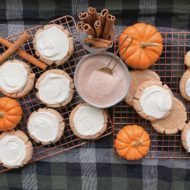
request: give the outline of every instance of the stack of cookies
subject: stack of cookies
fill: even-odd
[[[168,135],[174,134],[181,130],[183,130],[186,125],[187,115],[186,109],[182,102],[174,96],[172,92],[169,87],[161,82],[159,75],[155,72],[151,70],[134,70],[130,72],[131,80],[131,85],[128,94],[125,98],[126,103],[134,108],[141,117],[151,122],[153,128],[159,133],[164,133]]]

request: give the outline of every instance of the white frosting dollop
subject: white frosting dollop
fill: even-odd
[[[83,106],[80,106],[78,110],[76,112],[74,116],[74,125],[78,133],[88,136],[89,135],[94,135],[100,131],[104,126],[104,115],[102,110],[97,108],[92,107],[87,105]]]
[[[148,115],[158,119],[162,118],[163,116],[169,112],[172,107],[172,99],[171,95],[169,91],[159,86],[153,85],[155,86],[148,87],[144,90],[143,91],[140,100],[140,104],[144,113],[145,113]]]
[[[37,49],[40,53],[41,56],[49,60],[53,61],[57,61],[62,59],[68,54],[69,48],[69,40],[65,33],[55,26],[53,26],[53,27],[45,29],[40,33],[37,36]]]
[[[49,104],[56,104],[64,102],[69,96],[70,94],[70,83],[69,79],[62,75],[51,73],[50,73],[46,75],[46,76],[39,84],[39,96],[41,100]]]
[[[25,144],[21,139],[16,136],[12,135],[7,135],[2,139],[0,141],[0,161],[5,164],[9,166],[20,166],[25,158],[26,154],[26,148]]]
[[[26,84],[28,79],[28,75],[27,71],[22,64],[10,62],[7,62],[7,63],[1,66],[0,69],[0,88],[1,88],[7,92],[12,93],[17,92],[22,90]]]
[[[186,94],[190,97],[190,77],[189,77],[186,82],[185,87]]]
[[[55,140],[58,134],[59,130],[59,121],[57,117],[51,113],[50,112],[46,112],[42,111],[44,112],[38,112],[31,117],[29,121],[28,126],[29,133],[33,136],[38,140],[42,142],[46,142],[53,141]]]

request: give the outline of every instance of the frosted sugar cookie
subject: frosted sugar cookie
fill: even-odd
[[[44,145],[49,144],[57,142],[61,137],[63,134],[65,126],[65,124],[63,120],[63,118],[60,113],[55,110],[47,108],[42,108],[32,113],[29,118],[28,122],[27,127],[30,137],[34,140],[39,143],[46,144]]]
[[[66,105],[72,100],[73,96],[74,90],[73,91],[74,85],[73,81],[71,78],[65,71],[57,69],[51,69],[53,70],[49,70],[42,74],[38,79],[35,86],[38,91],[37,93],[37,97],[45,104],[49,107],[56,108],[61,107]]]
[[[160,81],[160,79],[159,75],[155,72],[151,70],[145,69],[147,70],[136,70],[130,71],[131,82],[129,90],[126,97],[125,98],[126,103],[131,106],[133,106],[133,100],[137,89],[143,82],[148,81],[157,80],[155,81]]]
[[[55,24],[48,24],[50,25],[45,25],[42,29],[38,29],[38,30],[35,35],[33,42],[34,47],[36,55],[44,62],[49,65],[55,63],[56,65],[60,65],[66,62],[74,52],[74,45],[73,38],[68,30],[65,29],[64,26]]]
[[[32,90],[34,84],[35,74],[31,72],[29,65],[28,65],[22,61],[18,60],[14,59],[16,60],[9,60],[3,63],[0,67],[0,91],[7,96],[14,98],[22,97],[28,94],[30,90]]]
[[[167,85],[161,85],[163,84],[159,81],[147,81],[140,85],[135,94],[134,103],[134,108],[138,113],[139,115],[145,119],[150,120],[155,120],[163,118],[167,116],[170,112],[172,108],[173,96],[171,91],[168,87]]]
[[[190,101],[190,70],[187,70],[182,76],[180,82],[180,84],[179,85],[181,94],[183,97],[184,98],[189,101]]]
[[[32,143],[29,140],[25,133],[19,130],[15,131],[14,130],[7,132],[3,132],[0,136],[0,161],[3,165],[4,167],[11,168],[15,168],[20,167],[24,165],[30,161],[32,157],[33,151]]]
[[[80,103],[82,104],[77,105],[72,111],[69,118],[70,124],[70,126],[75,135],[83,139],[96,139],[102,135],[105,131],[107,127],[107,114],[105,111],[105,110],[97,108],[90,106],[85,103]]]

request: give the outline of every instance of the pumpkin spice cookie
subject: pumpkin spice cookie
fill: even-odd
[[[136,92],[136,91],[141,84],[146,81],[153,80],[160,81],[160,79],[159,75],[155,72],[151,70],[147,70],[149,69],[145,70],[134,70],[130,72],[131,82],[131,83],[127,96],[125,98],[126,103],[131,106],[133,106],[133,102],[134,96]]]
[[[107,129],[107,125],[108,119],[106,111],[102,109],[96,108],[86,104],[87,103],[82,103],[78,105],[72,110],[72,111],[69,117],[70,125],[71,128],[74,134],[82,139],[96,139],[102,135],[105,131]]]
[[[42,29],[38,29],[38,30],[35,35],[33,42],[34,47],[36,55],[44,62],[48,65],[52,65],[54,63],[57,65],[61,65],[63,64],[70,58],[74,51],[74,42],[73,38],[68,30],[65,29],[63,25],[51,24],[47,25],[45,25]]]
[[[22,97],[28,94],[32,89],[34,84],[35,74],[31,72],[29,65],[19,60],[15,60],[17,59],[13,60],[9,60],[3,63],[0,67],[0,91],[7,96],[14,98],[17,98]]]
[[[182,75],[179,86],[182,97],[189,101],[190,101],[190,70],[188,70]]]
[[[72,100],[74,92],[74,84],[72,79],[65,71],[57,69],[51,69],[53,70],[49,70],[42,74],[38,79],[35,86],[38,91],[37,93],[37,97],[45,104],[49,107],[55,108],[62,107],[66,105]]]
[[[148,120],[155,120],[163,118],[167,116],[170,112],[172,108],[173,96],[171,91],[167,85],[162,85],[162,82],[158,81],[147,81],[140,85],[135,94],[133,105],[134,105],[134,108],[141,117]]]
[[[175,97],[173,99],[173,105],[170,114],[166,117],[165,118],[154,121],[151,122],[153,128],[159,133],[164,133],[169,135],[174,134],[175,134],[180,130],[184,130],[182,129],[186,126],[187,114],[186,109],[184,105],[180,100]]]
[[[190,152],[190,121],[184,128],[181,135],[181,138],[183,146],[186,150],[188,152]]]
[[[57,142],[62,136],[64,131],[65,125],[63,118],[60,113],[55,110],[47,108],[41,108],[31,114],[28,121],[27,127],[30,137],[35,141],[44,145],[45,145]]]
[[[15,131],[14,130],[7,132],[3,132],[0,136],[0,161],[3,165],[4,167],[9,168],[17,168],[22,166],[26,164],[31,160],[33,152],[33,148],[32,144],[25,133],[19,130]]]

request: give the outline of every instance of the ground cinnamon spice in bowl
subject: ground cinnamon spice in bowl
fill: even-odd
[[[126,66],[119,57],[114,58],[113,65],[114,61],[118,61],[118,63],[114,70],[112,75],[99,71],[98,69],[104,66],[106,66],[110,59],[112,58],[113,54],[108,52],[103,53],[92,53],[84,57],[79,63],[76,69],[74,78],[75,84],[76,89],[83,100],[92,105],[96,107],[103,108],[110,107],[116,104],[123,99],[126,95],[128,91],[130,84],[130,79],[129,72]]]

